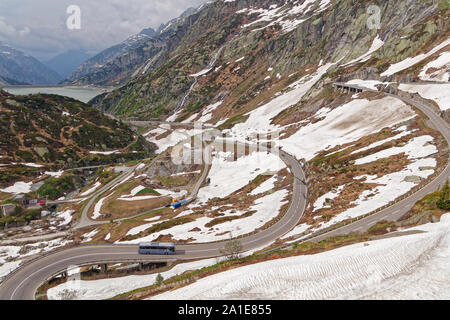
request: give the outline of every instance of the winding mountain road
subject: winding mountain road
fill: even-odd
[[[224,247],[224,241],[214,243],[178,245],[176,256],[145,256],[137,254],[139,248],[135,245],[105,245],[79,246],[56,251],[32,261],[24,265],[8,276],[0,286],[0,300],[33,300],[38,287],[47,280],[73,266],[100,263],[141,262],[152,262],[174,260],[188,260],[209,258],[223,256],[221,252]],[[265,230],[239,239],[245,251],[261,248],[289,232],[299,222],[303,215],[306,207],[307,188],[301,181],[305,181],[305,175],[298,161],[287,153],[280,151],[280,157],[290,168],[294,176],[294,182],[292,198],[288,209],[281,219]],[[122,179],[126,178],[126,175],[121,175],[109,184],[113,184]],[[96,195],[90,199],[94,202]],[[96,193],[101,194],[103,188]],[[261,152],[265,149],[260,147]]]
[[[446,165],[440,173],[428,184],[410,196],[379,212],[355,222],[309,239],[307,241],[319,241],[334,236],[338,236],[348,234],[354,232],[364,232],[377,223],[382,220],[393,221],[397,221],[408,213],[416,203],[422,199],[427,195],[434,192],[444,185],[450,176],[450,158]],[[450,147],[450,125],[442,118],[438,115],[437,111],[435,111],[428,106],[422,103],[404,96],[382,92],[380,92],[386,95],[394,97],[421,110],[429,119],[429,124],[441,133],[447,142]],[[355,89],[362,89],[366,91],[381,93],[378,91],[360,86],[337,83],[337,85],[348,87]]]
[[[176,256],[144,256],[137,254],[137,245],[111,245],[79,246],[56,251],[24,265],[9,276],[5,280],[0,286],[0,300],[19,299],[34,299],[37,288],[48,279],[66,270],[71,266],[75,266],[99,263],[140,262],[150,261],[187,260],[208,258],[222,256],[221,251],[224,245],[223,241],[215,243],[178,245]],[[302,168],[296,158],[280,150],[280,157],[291,169],[294,176],[294,184],[292,197],[289,208],[280,220],[271,226],[264,230],[246,237],[240,238],[244,251],[256,249],[268,244],[289,232],[296,226],[304,214],[306,203],[307,187],[301,182],[306,180]],[[408,212],[415,203],[426,195],[438,189],[450,176],[450,162],[433,181],[411,196],[378,213],[344,227],[328,232],[313,239],[318,240],[336,235],[349,233],[366,229],[377,222],[383,220],[397,220]],[[450,145],[450,129],[448,124],[434,111],[427,106],[408,98],[392,95],[418,108],[428,116],[432,125],[440,131]],[[373,91],[365,88],[364,91]]]

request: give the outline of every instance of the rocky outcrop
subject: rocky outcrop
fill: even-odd
[[[121,43],[105,50],[88,60],[77,68],[64,82],[80,85],[118,86],[153,69],[152,65],[158,64],[161,51],[168,47],[170,48],[180,26],[186,28],[192,20],[191,16],[197,11],[193,8],[189,8],[184,12],[179,17],[161,25],[157,30],[150,28],[144,29],[138,34],[130,37]]]
[[[97,106],[118,116],[127,117],[131,116],[155,118],[164,118],[171,114],[182,98],[186,97],[185,108],[178,119],[183,119],[220,99],[225,101],[222,106],[228,113],[235,114],[241,110],[248,110],[257,107],[259,94],[277,85],[287,85],[327,63],[335,62],[326,76],[335,80],[339,75],[343,81],[356,78],[383,80],[401,79],[409,81],[412,77],[408,70],[390,78],[382,78],[378,76],[392,64],[411,55],[417,54],[441,41],[448,27],[440,8],[440,2],[433,0],[389,0],[380,4],[381,24],[379,29],[369,29],[366,24],[369,17],[367,1],[337,0],[329,2],[318,0],[313,3],[304,1],[280,1],[243,0],[232,2],[217,1],[208,4],[184,21],[166,43],[161,51],[149,60],[147,71],[120,88],[96,100]],[[384,42],[383,46],[366,59],[348,66],[344,65],[366,53],[377,36]],[[192,75],[206,68],[213,56],[219,53],[213,68],[195,80]],[[195,86],[190,94],[185,96],[194,82]]]

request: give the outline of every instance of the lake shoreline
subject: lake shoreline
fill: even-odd
[[[0,89],[12,89],[19,88],[17,89],[24,88],[59,88],[80,89],[85,89],[106,90],[114,90],[118,88],[114,87],[109,87],[95,86],[87,85],[83,86],[69,85],[57,85],[59,84],[53,85],[49,84],[45,84],[43,85],[0,85]]]
[[[90,100],[99,95],[113,90],[113,88],[86,86],[51,85],[40,86],[32,85],[22,86],[2,86],[1,88],[7,92],[14,95],[46,94],[53,94],[67,97],[75,99],[80,101],[87,104]]]

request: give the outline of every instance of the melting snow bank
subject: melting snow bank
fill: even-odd
[[[96,229],[94,229],[94,230],[88,233],[82,235],[83,239],[84,239],[83,242],[88,242],[92,241],[93,237],[100,231]]]
[[[448,45],[450,45],[450,38],[449,38],[433,49],[427,53],[421,54],[415,57],[410,57],[398,63],[391,65],[386,71],[381,74],[382,77],[387,76],[389,76],[409,68],[410,67],[422,61],[431,56]]]
[[[437,148],[434,145],[430,144],[434,139],[433,137],[428,135],[423,136],[417,137],[410,140],[405,146],[399,147],[395,147],[389,148],[356,160],[354,164],[359,165],[364,164],[376,161],[383,158],[388,158],[394,155],[405,153],[409,159],[416,159],[425,157],[434,154],[438,152]]]
[[[419,78],[424,81],[429,81],[450,82],[450,50],[441,54],[436,60],[432,61],[425,66],[422,71],[419,75]]]
[[[189,76],[194,77],[199,77],[204,75],[208,73],[213,69],[211,68],[207,68],[203,70],[202,70],[199,72],[195,74],[192,74]]]
[[[298,103],[301,99],[328,70],[335,63],[329,63],[317,69],[315,74],[305,76],[288,87],[289,91],[282,93],[266,104],[248,113],[249,117],[245,123],[238,124],[233,127],[232,131],[235,132],[243,131],[244,133],[255,132],[262,130],[273,129],[277,129],[277,126],[271,125],[272,119],[285,110]]]
[[[365,183],[377,184],[380,185],[371,190],[364,191],[356,201],[350,204],[357,205],[354,207],[349,209],[334,217],[326,223],[323,223],[317,230],[331,226],[347,219],[354,218],[369,213],[378,208],[383,206],[405,194],[417,185],[413,182],[406,181],[406,177],[411,176],[416,176],[424,179],[433,174],[434,170],[421,170],[421,168],[436,167],[436,160],[432,158],[427,158],[425,159],[421,159],[409,165],[405,170],[385,175],[379,178],[375,176],[364,176],[358,177],[362,179],[366,178]]]
[[[159,195],[137,196],[136,195],[141,191],[147,188],[143,186],[139,186],[131,190],[130,194],[119,197],[117,200],[126,201],[135,201],[146,200],[164,197],[170,196],[173,198],[179,198],[187,194],[187,190],[183,190],[179,192],[174,192],[170,190],[160,189],[155,189],[155,190]]]
[[[69,224],[72,220],[73,216],[71,215],[76,211],[72,210],[64,210],[66,211],[59,212],[55,215],[57,221],[54,221],[50,224],[55,225],[56,225],[59,227],[65,226]],[[59,223],[57,222],[60,221]]]
[[[230,234],[234,237],[251,233],[255,230],[262,227],[267,223],[277,217],[283,205],[289,202],[287,200],[283,201],[288,195],[288,191],[284,189],[256,200],[254,205],[245,211],[247,212],[256,211],[251,216],[221,223],[210,227],[205,226],[216,218],[203,217],[191,222],[153,233],[145,237],[116,243],[121,244],[134,244],[153,241],[162,235],[172,235],[172,238],[179,241],[186,240],[193,240],[194,243],[203,243],[230,239]],[[148,224],[143,226],[139,226],[129,231],[129,234],[137,234],[154,225],[163,222],[159,221]],[[223,212],[225,217],[239,217],[246,212],[241,212],[234,213],[232,209]]]
[[[61,170],[56,172],[51,172],[47,171],[43,174],[47,175],[52,176],[52,177],[57,178],[61,177],[64,172],[65,171]]]
[[[283,150],[300,158],[304,158],[309,161],[322,150],[328,150],[340,145],[356,141],[365,136],[376,133],[386,127],[391,127],[397,124],[408,120],[416,116],[413,110],[400,100],[392,97],[384,97],[384,98],[370,101],[366,99],[357,99],[332,110],[326,108],[319,110],[318,114],[324,117],[321,121],[309,124],[301,128],[289,138],[279,141],[280,146],[282,146]]]
[[[450,108],[450,84],[429,84],[425,85],[405,84],[400,84],[399,88],[400,90],[412,93],[417,93],[425,99],[429,99],[435,101],[439,105],[440,109],[444,111]]]
[[[90,154],[108,155],[114,154],[120,152],[117,150],[113,150],[115,151],[105,151],[107,152],[99,151],[90,151]]]
[[[329,192],[318,198],[314,204],[314,208],[313,212],[314,212],[320,209],[331,206],[327,202],[328,198],[330,200],[337,198],[345,187],[345,185],[341,186],[339,186],[336,190]]]
[[[105,201],[107,197],[101,199],[95,204],[94,209],[94,213],[93,211],[92,219],[97,219],[102,215],[101,211],[100,211],[104,201]]]
[[[377,51],[379,49],[384,45],[384,41],[381,40],[379,36],[380,35],[377,35],[368,51],[364,54],[357,58],[351,61],[344,65],[344,67],[355,63],[357,62],[359,63],[364,62],[370,59],[373,53]]]
[[[0,189],[1,192],[8,193],[19,194],[23,193],[27,193],[31,192],[31,187],[33,183],[31,182],[27,183],[23,182],[16,182],[14,185],[4,189]]]
[[[23,258],[38,254],[42,252],[46,252],[54,249],[58,247],[64,246],[68,244],[73,241],[64,240],[62,238],[58,238],[50,241],[38,242],[30,244],[17,246],[0,246],[0,277],[6,276],[18,267],[21,263]]]
[[[382,85],[386,86],[390,84],[389,82],[383,82],[376,80],[368,80],[354,79],[352,80],[347,82],[346,84],[349,85],[357,85],[355,86],[365,87],[374,90],[379,91],[379,89],[377,87],[377,85]]]
[[[264,193],[273,189],[277,180],[277,176],[275,175],[273,176],[264,182],[256,188],[249,194],[251,195],[256,195]]]
[[[387,204],[405,194],[418,184],[413,179],[425,179],[432,175],[437,164],[436,159],[427,157],[437,152],[436,147],[428,143],[433,140],[431,136],[421,136],[410,140],[404,147],[396,147],[390,148],[357,160],[357,164],[368,163],[383,158],[398,154],[405,153],[412,162],[404,169],[400,171],[391,173],[380,177],[367,175],[353,178],[360,181],[365,184],[375,184],[377,186],[369,190],[364,191],[355,202],[350,203],[353,207],[335,216],[327,222],[320,222],[319,227],[309,231],[314,232],[331,226],[345,220],[358,217],[371,212]],[[315,206],[319,204],[322,199],[319,199]],[[412,182],[407,178],[413,178]],[[301,232],[306,231],[303,227]],[[338,192],[342,191],[340,186]]]
[[[263,152],[254,152],[247,156],[243,156],[234,161],[226,160],[231,156],[231,152],[218,152],[213,159],[211,168],[208,176],[211,181],[210,185],[200,189],[197,197],[200,202],[207,202],[208,200],[216,197],[223,198],[244,187],[259,175],[271,171],[279,171],[287,166],[278,156],[271,153]]]
[[[250,16],[251,15],[257,14],[257,19],[247,24],[242,26],[242,28],[247,28],[251,26],[265,22],[267,23],[266,25],[252,30],[252,31],[261,30],[276,25],[280,25],[283,33],[289,32],[295,29],[300,24],[309,19],[306,15],[308,13],[310,17],[327,9],[330,4],[330,0],[306,0],[301,3],[296,3],[291,7],[286,7],[284,3],[279,5],[273,4],[268,9],[258,8],[245,8],[236,12],[237,14],[241,14],[245,13]]]
[[[89,195],[95,191],[101,184],[100,182],[96,182],[94,186],[81,194],[79,195],[81,196],[85,196]]]
[[[183,299],[450,299],[450,271],[448,267],[450,263],[450,213],[441,217],[441,223],[423,225],[412,229],[426,232],[357,244],[314,255],[294,257],[265,262],[238,268],[202,279],[191,285],[153,297],[158,300]]]
[[[121,293],[126,292],[154,284],[156,280],[157,274],[151,274],[147,275],[139,275],[116,278],[87,281],[81,280],[72,280],[52,288],[48,290],[47,294],[48,300],[60,300],[64,290],[68,290],[76,294],[75,300],[99,300],[111,298]],[[161,273],[164,279],[167,279],[183,273],[187,271],[200,269],[214,264],[218,261],[215,259],[206,259],[193,262],[179,264],[175,266],[170,270]]]
[[[401,127],[395,130],[392,131],[396,132],[400,132],[400,133],[396,135],[373,143],[366,147],[361,148],[354,151],[350,154],[355,154],[372,149],[373,149],[386,143],[392,141],[400,139],[403,137],[408,135],[418,130],[419,129],[411,130],[412,131],[407,130],[407,126],[401,126]]]
[[[185,140],[189,141],[190,137],[197,135],[204,131],[200,129],[193,129],[189,130],[183,129],[178,129],[171,132],[168,136],[161,139],[156,139],[156,136],[148,137],[147,136],[147,140],[157,145],[158,149],[155,153],[161,153],[167,149],[176,145],[180,142]]]

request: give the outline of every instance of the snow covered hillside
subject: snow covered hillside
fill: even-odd
[[[417,93],[421,96],[426,99],[432,100],[438,104],[439,108],[443,111],[450,109],[450,84],[425,84],[421,85],[411,84],[400,84],[399,89],[408,92],[413,93]]]
[[[125,292],[140,288],[144,285],[152,285],[155,281],[158,274],[150,274],[148,275],[135,275],[117,278],[87,281],[74,279],[59,285],[48,290],[47,295],[49,300],[60,300],[65,289],[75,293],[75,300],[97,300],[108,299]],[[161,273],[162,276],[166,279],[181,274],[186,271],[200,269],[203,267],[213,265],[216,261],[216,259],[207,259],[186,263],[182,263],[175,266],[169,270]]]
[[[450,262],[450,213],[441,217],[441,223],[423,225],[412,229],[417,233],[357,244],[314,255],[294,257],[255,264],[228,271],[202,279],[193,284],[174,291],[161,294],[153,298],[162,300],[179,299],[450,299],[450,288],[448,284],[450,273],[448,266]]]

